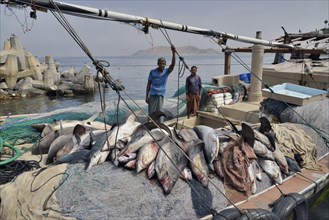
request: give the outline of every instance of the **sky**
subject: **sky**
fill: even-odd
[[[242,1],[232,0],[228,1],[218,0],[207,1],[197,0],[165,0],[161,1],[155,0],[142,1],[136,0],[103,0],[83,1],[62,0],[62,2],[109,10],[121,13],[145,17],[197,27],[250,37],[255,37],[257,31],[262,31],[262,39],[271,40],[283,35],[282,25],[288,33],[296,33],[300,30],[307,32],[325,27],[324,21],[329,19],[329,0],[277,0],[273,1],[265,0],[252,1],[246,0]],[[0,39],[1,45],[14,33],[20,40],[24,48],[36,56],[85,56],[83,51],[50,12],[46,13],[37,11],[37,20],[29,18],[30,8],[22,9],[14,8],[10,9],[0,4]],[[145,50],[157,46],[169,46],[168,41],[161,31],[154,29],[150,29],[150,34],[145,34],[133,26],[113,21],[97,20],[64,15],[79,36],[94,56],[121,56],[130,55],[139,50]],[[177,47],[192,45],[202,49],[213,48],[221,52],[221,48],[208,37],[171,30],[166,30],[170,41]],[[226,45],[233,47],[242,47],[251,46],[251,44],[242,43],[229,40]]]

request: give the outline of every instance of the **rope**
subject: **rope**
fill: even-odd
[[[43,210],[47,210],[48,209],[58,212],[60,212],[59,210],[55,210],[51,208],[52,207],[47,208],[47,204],[51,197],[57,190],[60,186],[64,184],[64,182],[68,179],[69,175],[69,174],[65,172],[59,173],[51,177],[46,181],[38,187],[35,189],[33,189],[33,184],[38,175],[47,169],[47,167],[45,167],[40,169],[31,175],[34,177],[31,183],[30,188],[30,192],[35,192],[37,191],[49,182],[49,181],[57,176],[61,175],[65,175],[65,179],[61,181],[60,182],[58,186],[53,188],[53,190],[46,199],[43,205]]]
[[[24,14],[24,21],[20,21],[20,20],[16,14],[10,6],[11,5],[6,5],[5,11],[5,15],[10,16],[12,16],[13,15],[21,27],[24,34],[25,33],[31,31],[33,27],[35,18],[33,19],[30,25],[29,27],[28,20],[28,13],[26,9],[26,7],[17,5],[17,7],[22,8],[23,8]],[[6,10],[8,9],[11,13],[12,14],[6,14]]]
[[[17,160],[10,163],[4,165],[0,165],[0,185],[3,184],[5,184],[9,182],[14,180],[17,176],[24,172],[37,169],[40,168],[39,164],[37,161],[31,160]]]
[[[0,153],[3,147],[7,147],[11,149],[13,153],[13,157],[10,158],[6,160],[2,161],[0,161],[0,166],[3,165],[9,164],[10,163],[16,160],[20,155],[20,153],[18,149],[11,145],[6,143],[3,143],[3,140],[0,136]],[[0,155],[1,157],[1,153]]]
[[[179,90],[180,86],[180,77],[181,79],[184,75],[186,69],[187,69],[191,72],[183,57],[180,56],[177,50],[175,50],[175,52],[179,58],[178,70],[177,81],[177,91]],[[159,29],[167,41],[171,46],[172,47],[174,46],[166,29],[164,28],[159,28]],[[177,96],[177,112],[176,121],[178,125],[179,111],[179,96]],[[164,26],[162,20],[160,20],[162,26]]]
[[[7,143],[4,143],[3,139],[0,136],[0,158],[5,157],[1,154],[3,147],[5,147],[9,148],[12,152],[12,157],[9,158],[4,160],[0,160],[0,185],[3,184],[7,183],[13,180],[20,174],[26,171],[31,171],[29,170],[37,169],[40,167],[39,162],[38,162],[34,160],[17,160],[17,159],[21,154],[17,148]]]

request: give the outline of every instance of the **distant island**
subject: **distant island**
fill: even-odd
[[[176,49],[180,55],[205,55],[220,54],[220,52],[210,48],[206,49],[200,49],[194,46],[185,46],[183,47],[177,47]],[[134,56],[148,56],[155,55],[159,56],[163,55],[163,56],[172,54],[169,46],[156,46],[158,47],[153,47],[149,49],[145,50],[140,50],[133,54],[131,55]]]

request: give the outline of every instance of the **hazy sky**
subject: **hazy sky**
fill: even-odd
[[[142,1],[112,0],[94,1],[61,0],[63,2],[110,10],[127,14],[151,18],[208,29],[251,37],[255,37],[256,31],[262,31],[263,39],[272,40],[279,36],[283,35],[282,26],[290,33],[295,33],[299,31],[310,31],[325,27],[324,20],[329,20],[329,0],[316,1],[312,0],[288,1],[290,0],[260,1],[223,1],[217,0],[207,1],[195,0],[191,1],[185,0],[178,0],[172,1],[166,0],[160,1],[154,0]],[[11,11],[2,4],[0,10],[0,38],[1,44],[13,34],[17,35],[25,48],[34,55],[43,57],[47,55],[58,56],[84,56],[84,53],[71,37],[51,13],[37,12],[37,18],[34,22],[28,15],[31,9],[24,10],[15,8]],[[167,46],[168,42],[159,30],[151,29],[150,34],[146,35],[130,25],[117,22],[88,19],[65,15],[68,20],[82,39],[94,56],[129,55],[139,50],[144,50],[156,46]],[[169,37],[176,47],[191,45],[204,49],[208,48],[221,49],[208,38],[198,35],[168,30]],[[228,46],[250,46],[247,44],[228,41]],[[31,31],[24,32],[27,26]]]

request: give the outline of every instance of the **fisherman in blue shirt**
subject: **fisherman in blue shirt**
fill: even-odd
[[[146,91],[146,96],[145,101],[149,104],[148,107],[148,111],[149,115],[156,111],[162,111],[164,98],[166,90],[166,85],[168,77],[173,70],[175,66],[175,60],[176,62],[175,54],[176,50],[174,46],[171,46],[172,54],[172,60],[170,65],[169,68],[165,68],[166,64],[166,61],[164,57],[159,58],[157,63],[158,67],[157,68],[150,71],[147,84]],[[163,122],[163,117],[161,117],[159,122]]]

